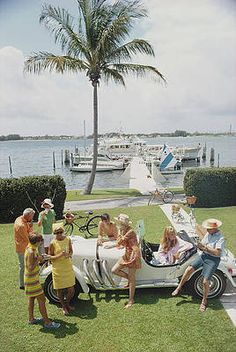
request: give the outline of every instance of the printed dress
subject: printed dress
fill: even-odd
[[[35,261],[38,256],[38,250],[36,246],[29,244],[26,249],[24,259],[25,266],[24,271],[24,280],[25,292],[27,297],[35,297],[41,295],[43,292],[42,287],[39,281],[39,265],[37,264],[32,271],[28,269],[29,261],[29,257],[33,250],[33,254],[35,259]]]
[[[52,266],[53,288],[56,289],[60,289],[67,288],[71,287],[75,285],[75,277],[74,272],[72,266],[71,258],[61,257],[60,258],[53,260],[52,261]],[[59,241],[59,240],[54,239],[51,243],[54,249],[54,255],[57,255],[64,251],[67,252],[69,251],[69,239],[70,238],[66,237],[64,239]]]
[[[141,256],[140,251],[137,240],[136,234],[131,228],[124,236],[120,236],[118,237],[117,246],[124,246],[125,250],[125,254],[123,255],[119,261],[119,264],[123,265],[124,267],[140,269],[141,267]]]

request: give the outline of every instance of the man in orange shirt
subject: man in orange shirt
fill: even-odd
[[[27,246],[29,242],[28,235],[33,232],[32,223],[32,222],[35,212],[34,210],[30,208],[26,208],[23,213],[24,214],[20,216],[15,220],[14,225],[14,238],[15,242],[16,252],[18,256],[19,264],[19,285],[20,289],[24,289],[24,253]]]

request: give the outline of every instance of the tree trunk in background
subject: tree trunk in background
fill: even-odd
[[[97,163],[98,145],[98,91],[97,93],[98,83],[96,82],[94,83],[93,84],[93,111],[93,139],[93,160],[92,169],[90,175],[90,177],[84,191],[84,194],[91,194],[95,178],[96,172]]]

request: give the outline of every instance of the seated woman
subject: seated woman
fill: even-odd
[[[160,242],[160,246],[158,250],[158,252],[154,252],[154,260],[153,258],[152,263],[153,265],[157,265],[161,264],[164,265],[173,264],[179,259],[180,259],[182,254],[193,247],[193,244],[190,243],[179,238],[175,230],[172,226],[167,226],[164,231],[164,234]]]
[[[116,240],[118,236],[118,230],[116,224],[111,221],[110,222],[110,218],[109,214],[105,213],[101,215],[101,220],[98,225],[98,245],[102,245],[103,242],[112,240]]]

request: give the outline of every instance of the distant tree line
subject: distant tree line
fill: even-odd
[[[99,134],[98,137],[101,138],[108,137],[106,138],[120,137],[120,136],[124,137],[128,137],[137,136],[142,138],[146,138],[169,137],[183,137],[192,136],[211,135],[215,136],[220,135],[235,135],[235,133],[230,134],[227,132],[215,133],[199,132],[195,132],[191,133],[183,130],[177,130],[174,132],[170,132],[162,133],[158,132],[148,133],[129,133],[111,132],[103,134]],[[62,135],[57,136],[53,135],[35,136],[27,136],[23,137],[17,134],[12,134],[5,136],[0,136],[0,141],[19,140],[60,140],[65,139],[63,140],[74,139],[81,139],[85,136]],[[87,139],[93,139],[93,134],[86,136]]]
[[[0,141],[4,141],[15,140],[21,140],[24,138],[17,134],[11,134],[6,136],[1,135],[0,137]]]

